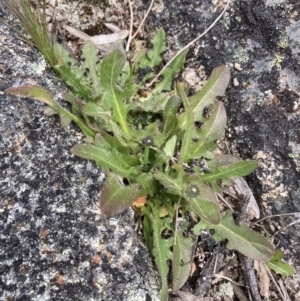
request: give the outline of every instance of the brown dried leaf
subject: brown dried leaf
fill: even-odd
[[[268,298],[270,294],[269,290],[270,284],[270,280],[265,263],[263,262],[258,261],[254,261],[254,267],[258,274],[260,280],[259,281],[260,294],[264,297]]]
[[[244,195],[249,197],[249,201],[246,210],[248,215],[251,221],[254,217],[258,219],[260,216],[260,212],[259,207],[255,198],[253,194],[246,181],[242,178],[237,178],[239,179],[233,178],[232,178],[231,182],[238,195]]]

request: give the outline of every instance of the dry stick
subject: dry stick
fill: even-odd
[[[273,237],[284,230],[293,225],[299,222],[300,222],[300,219],[297,219],[297,220],[289,224],[276,232],[270,237],[272,238]]]
[[[180,196],[177,206],[176,207],[175,225],[175,232],[177,232],[178,228],[178,212],[180,204],[181,198]],[[176,235],[174,241],[173,246],[177,245],[176,244]]]
[[[222,200],[220,201],[224,201],[222,202],[225,203],[230,210],[234,213],[234,210],[230,204],[218,193],[216,193],[218,198]]]
[[[270,218],[283,216],[298,215],[296,214],[300,215],[300,212],[293,212],[295,213],[290,213],[280,214],[267,216],[256,221],[257,222],[252,223],[252,225],[258,224],[258,223],[262,221]]]
[[[128,0],[130,12],[130,26],[129,35],[126,47],[126,51],[129,51],[131,41],[132,37],[133,25],[133,12],[131,0]]]
[[[152,0],[150,5],[143,19],[136,32],[131,38],[132,39],[128,42],[131,43],[131,41],[134,37],[135,39],[135,37],[141,29],[141,28],[143,25],[147,17],[151,10],[154,3],[154,0]]]
[[[149,87],[153,85],[154,83],[162,73],[181,53],[187,49],[192,45],[198,40],[210,31],[220,19],[226,11],[229,5],[230,1],[231,0],[228,0],[225,7],[222,12],[216,19],[205,31],[192,41],[183,48],[170,60],[167,63],[162,69],[148,85],[147,83],[147,87]]]
[[[273,283],[277,289],[279,293],[280,294],[283,301],[287,301],[284,297],[284,296],[279,286],[275,280],[268,266],[266,265],[265,265],[269,275],[271,278],[273,282]]]

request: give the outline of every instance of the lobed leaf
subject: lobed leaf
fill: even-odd
[[[117,175],[113,173],[109,172],[106,179],[104,184],[101,190],[100,203],[100,208],[103,213],[109,216],[118,214],[130,207],[139,195],[140,190],[138,184],[132,184],[128,186],[124,185],[121,178]]]
[[[245,225],[236,225],[229,210],[227,210],[225,216],[222,216],[220,223],[216,225],[207,224],[207,228],[212,229],[215,231],[213,238],[217,242],[225,240],[228,240],[227,248],[231,250],[236,250],[240,252],[250,258],[254,260],[261,261],[269,261],[272,257],[275,250],[273,245],[259,233],[255,232],[250,229]],[[196,235],[200,235],[196,226],[195,225],[194,232]]]
[[[154,90],[153,88],[153,93],[157,93],[163,91],[170,91],[173,81],[182,69],[184,65],[185,60],[188,49],[178,55],[170,65],[170,66],[165,69],[161,74],[163,78],[161,81],[156,84]]]
[[[64,48],[61,44],[57,43],[55,43],[53,47],[55,58],[57,63],[55,64],[58,65],[70,66],[73,68],[78,65],[78,61],[75,59],[71,57],[71,53]]]
[[[162,27],[156,33],[152,40],[151,41],[152,46],[153,44],[153,48],[147,51],[146,55],[142,60],[140,64],[140,68],[148,67],[153,68],[161,64],[162,60],[161,54],[166,50],[165,43],[165,33]]]
[[[87,83],[88,84],[92,87],[93,94],[93,98],[97,98],[101,95],[100,82],[100,62],[98,56],[98,51],[96,47],[91,41],[86,41],[82,49],[82,53],[81,57],[83,61],[82,68],[86,73]]]
[[[73,92],[77,94],[79,94],[81,98],[82,97],[87,100],[91,100],[92,90],[87,86],[83,84],[82,85],[83,72],[78,68],[74,69],[64,65],[56,65],[55,68],[61,75],[62,78],[68,86],[70,86]]]
[[[219,167],[213,167],[212,165],[212,173],[211,173],[200,175],[201,180],[208,183],[213,184],[215,184],[218,180],[222,180],[229,184],[230,182],[230,178],[233,177],[237,177],[237,178],[245,176],[252,172],[256,169],[258,164],[257,161],[253,160],[249,160],[245,161],[241,161],[233,163],[232,164]]]
[[[211,116],[202,126],[199,133],[199,140],[191,145],[190,154],[190,158],[196,159],[202,157],[202,156],[206,158],[211,159],[213,156],[211,152],[212,150],[216,149],[215,141],[222,138],[224,136],[227,119],[226,112],[224,106],[222,102],[217,102],[217,103]]]

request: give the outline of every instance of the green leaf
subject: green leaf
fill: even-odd
[[[165,116],[169,116],[169,115],[173,116],[177,116],[176,115],[180,106],[182,102],[180,97],[179,95],[175,95],[171,97],[170,97],[167,102],[165,107],[165,111],[164,112]]]
[[[131,102],[128,106],[128,111],[133,110],[141,110],[147,112],[152,112],[163,113],[164,110],[170,96],[166,93],[154,93],[150,92],[148,93],[147,94],[147,98],[143,99],[138,102]]]
[[[175,149],[177,141],[177,136],[175,135],[173,135],[166,143],[163,149],[163,150],[165,153],[167,157],[172,158],[174,154]]]
[[[216,101],[216,96],[223,96],[228,85],[230,77],[230,72],[229,68],[224,65],[214,68],[207,82],[203,87],[201,91],[189,98],[189,102],[192,110],[194,111],[195,121],[205,122],[206,119],[203,115],[203,110],[207,107],[213,106]]]
[[[295,272],[292,266],[286,263],[279,261],[271,261],[266,263],[269,268],[273,270],[276,274],[279,274],[285,277],[291,276],[294,275]]]
[[[82,49],[82,53],[81,57],[83,60],[82,68],[86,73],[87,82],[92,88],[93,94],[93,98],[97,98],[101,95],[100,82],[100,64],[98,56],[98,51],[94,44],[90,41],[86,41]]]
[[[40,101],[48,105],[53,108],[55,103],[54,102],[52,94],[47,90],[39,86],[31,85],[33,86],[21,86],[11,87],[5,90],[4,92],[11,95],[16,95],[22,97],[26,97],[35,99]]]
[[[191,237],[184,237],[181,230],[175,232],[175,244],[173,248],[172,273],[173,278],[172,281],[172,287],[173,291],[179,290],[185,283],[189,277],[191,269],[192,264],[193,250],[193,245],[194,243]]]
[[[165,69],[161,74],[163,78],[161,81],[156,84],[154,90],[153,88],[153,93],[155,93],[160,92],[164,90],[167,91],[171,90],[171,88],[173,81],[182,69],[184,65],[185,60],[188,49],[178,55],[170,65],[170,66]]]
[[[166,139],[172,135],[174,136],[175,132],[176,134],[178,130],[177,125],[178,127],[178,120],[176,116],[168,115],[165,120],[165,122],[163,130],[163,134]]]
[[[127,112],[124,100],[126,97],[123,90],[117,86],[118,79],[124,66],[125,66],[126,60],[125,53],[120,49],[115,49],[107,54],[104,58],[102,62],[100,70],[101,84],[101,88],[104,95],[103,100],[104,109],[107,110],[113,109],[113,117],[116,122],[118,122],[122,129],[126,134],[131,134],[127,122]]]
[[[166,49],[165,44],[164,46],[165,40],[165,33],[163,29],[164,28],[160,28],[155,35],[151,41],[151,43],[153,46],[153,48],[149,50],[146,54],[146,57],[142,60],[140,64],[140,68],[148,67],[153,68],[158,65],[162,62],[162,58],[161,55]]]
[[[100,116],[105,118],[106,119],[110,119],[111,117],[111,112],[103,109],[103,107],[95,103],[91,103],[91,102],[84,105],[83,110],[82,110],[85,115],[92,117],[100,117]]]
[[[161,207],[160,202],[153,202],[151,210],[150,217],[152,223],[153,233],[153,251],[152,253],[155,259],[155,262],[160,275],[162,284],[161,293],[161,301],[166,301],[168,297],[168,287],[167,276],[169,272],[169,267],[167,261],[172,260],[173,256],[170,248],[173,246],[173,238],[166,239],[162,238],[162,233],[166,227],[165,225],[166,219],[160,217],[160,213]]]
[[[151,220],[149,216],[145,214],[144,208],[146,208],[145,205],[142,209],[143,214],[144,212],[143,225],[143,235],[147,246],[149,251],[152,252],[153,248],[153,239],[152,234],[153,232]]]
[[[101,191],[100,200],[100,208],[103,213],[109,216],[118,214],[130,207],[139,195],[140,190],[138,184],[132,184],[128,186],[124,185],[120,176],[110,172],[107,175],[105,182]]]
[[[283,254],[280,250],[276,249],[274,255],[270,261],[265,264],[277,274],[279,274],[285,277],[292,276],[295,272],[292,266],[287,263],[281,261],[282,257],[283,259]]]
[[[222,180],[229,184],[230,182],[230,178],[233,177],[242,177],[247,175],[252,172],[257,168],[258,162],[254,160],[248,160],[246,161],[241,161],[233,163],[232,164],[219,167],[212,167],[212,173],[211,173],[200,175],[201,180],[208,183],[213,184],[215,184],[218,180]]]
[[[211,169],[218,168],[223,166],[227,166],[237,162],[240,162],[242,159],[239,157],[233,155],[223,154],[216,154],[212,160],[207,161],[208,168]]]
[[[254,260],[261,261],[269,261],[272,257],[275,250],[273,245],[259,233],[255,232],[250,229],[245,225],[236,225],[229,210],[227,210],[225,216],[222,216],[220,223],[217,225],[207,225],[207,228],[212,229],[215,231],[213,239],[218,242],[223,240],[228,239],[227,248],[231,250],[236,250],[240,252],[250,258]]]
[[[59,114],[61,118],[61,122],[62,126],[67,126],[71,120],[75,122],[86,135],[92,137],[94,136],[94,132],[86,126],[83,120],[77,116],[71,113],[53,100],[52,95],[49,91],[41,87],[37,86],[19,86],[17,87],[13,87],[9,88],[4,92],[13,95],[18,95],[22,97],[29,97],[40,101],[50,106],[53,111],[50,113],[55,113]]]
[[[223,138],[225,130],[227,119],[226,112],[224,106],[222,102],[217,102],[217,103],[211,116],[202,126],[199,133],[199,137],[198,141],[192,144],[190,150],[190,158],[196,159],[202,157],[202,156],[211,160],[213,156],[211,152],[212,150],[216,149],[215,140]]]
[[[139,168],[134,165],[139,163],[137,158],[132,157],[121,153],[114,149],[110,150],[109,151],[90,144],[80,144],[72,147],[71,150],[72,153],[78,156],[86,159],[93,160],[100,166],[105,170],[110,169],[114,172],[121,176],[126,178],[133,179],[137,176],[139,172]]]
[[[102,146],[103,144],[103,148],[110,150],[108,149],[114,149],[124,154],[129,150],[121,144],[118,139],[117,139],[106,132],[105,131],[101,131],[95,135],[95,145],[101,148],[102,148],[101,144]],[[105,146],[106,144],[106,148]]]

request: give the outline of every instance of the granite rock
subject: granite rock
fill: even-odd
[[[150,301],[159,300],[159,279],[147,250],[136,234],[132,209],[112,218],[104,218],[99,209],[98,202],[100,190],[104,180],[104,174],[91,162],[73,156],[69,151],[72,146],[83,141],[84,137],[74,125],[64,128],[60,126],[58,118],[43,115],[44,105],[32,100],[9,96],[3,92],[7,88],[19,85],[39,85],[51,91],[56,99],[60,99],[65,88],[48,67],[41,54],[21,37],[22,30],[0,3],[0,166],[0,300],[25,300],[104,301],[114,300]]]

